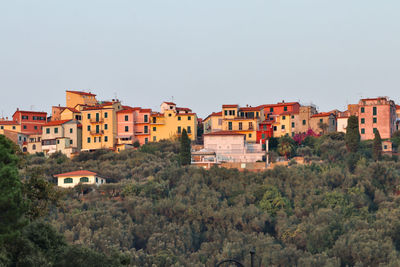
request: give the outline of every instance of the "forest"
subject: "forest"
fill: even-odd
[[[307,164],[301,165],[291,161],[288,167],[279,166],[263,172],[250,172],[216,167],[206,170],[183,164],[180,158],[181,143],[165,141],[144,145],[136,150],[126,150],[118,154],[110,151],[83,152],[71,160],[61,154],[54,154],[48,158],[43,155],[23,155],[0,135],[0,265],[17,266],[213,266],[220,260],[234,258],[249,266],[249,251],[254,249],[256,266],[400,266],[400,163],[396,155],[382,155],[378,131],[374,141],[360,141],[355,128],[353,132],[326,134],[322,136],[284,137],[271,141],[272,154],[289,157],[304,156]],[[80,169],[94,171],[107,178],[108,183],[99,187],[80,185],[72,189],[58,189],[52,175]],[[392,139],[394,146],[400,145],[400,133],[395,133]]]

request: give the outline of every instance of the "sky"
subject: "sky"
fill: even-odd
[[[174,101],[178,106],[189,107],[201,117],[206,117],[209,113],[221,110],[221,104],[258,105],[282,101],[298,101],[303,104],[313,103],[322,111],[337,109],[344,110],[349,103],[357,103],[360,98],[387,96],[400,104],[400,1],[396,0],[377,1],[373,0],[189,0],[70,0],[66,1],[54,0],[5,0],[0,2],[0,90],[1,94],[0,115],[11,117],[17,108],[29,110],[51,111],[51,105],[65,105],[65,90],[81,90],[94,92],[99,100],[120,99],[124,105],[139,106],[159,111],[159,105],[164,101]]]

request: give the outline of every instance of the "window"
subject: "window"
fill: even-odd
[[[36,126],[34,126],[34,129],[37,130],[39,128]]]
[[[250,122],[248,124],[249,129],[253,129],[253,124],[254,123]]]
[[[323,119],[318,120],[322,123],[323,121]]]
[[[365,129],[363,128],[361,128],[361,134],[365,134]]]
[[[71,183],[73,183],[73,179],[71,178],[65,178],[64,180],[64,184]]]
[[[277,131],[277,126],[274,126],[273,129],[275,131]]]
[[[98,137],[99,142],[101,142],[101,137]]]
[[[275,111],[274,110],[271,106],[270,111],[271,112]]]
[[[4,127],[5,126],[1,126],[0,129],[2,129],[3,131]]]
[[[191,116],[188,116],[188,120],[191,120]]]
[[[94,143],[98,142],[97,141],[97,137],[94,137]]]
[[[36,144],[33,144],[32,149],[35,150],[36,150]]]
[[[24,124],[23,129],[27,129],[27,126],[25,125]]]
[[[232,130],[232,122],[228,122],[228,129],[231,130]]]
[[[167,115],[170,117],[173,115],[171,113]]]
[[[58,132],[58,127],[54,128],[54,133],[57,134]]]
[[[282,125],[281,128],[283,131],[285,129],[285,125]]]
[[[181,117],[179,115],[178,117],[178,121],[181,121]]]
[[[153,140],[155,143],[156,139],[156,136],[153,136]]]
[[[227,116],[227,110],[225,110],[224,113],[225,116]]]
[[[306,125],[306,120],[303,120],[302,123],[304,125]]]
[[[373,115],[377,115],[377,107],[373,107]]]
[[[12,129],[15,130],[16,128],[16,126],[12,126]]]
[[[57,140],[57,144],[60,144],[60,140]]]
[[[377,123],[377,118],[375,116],[373,119],[373,123]]]
[[[96,183],[98,183],[98,177],[96,177]]]
[[[365,113],[365,108],[363,107],[361,107],[361,113]]]
[[[250,139],[252,136],[251,132],[248,136],[249,136]]]
[[[108,136],[105,136],[104,139],[105,142],[108,142]]]
[[[242,130],[242,122],[239,122],[239,130]]]
[[[146,122],[147,124],[148,120],[148,115],[144,115],[144,122]],[[155,123],[155,118],[153,118],[154,120]]]
[[[262,139],[265,139],[265,134],[262,134]]]
[[[189,125],[187,128],[187,132],[190,133],[191,133],[191,127]]]
[[[105,112],[104,114],[104,118],[108,118],[108,112]]]
[[[365,118],[361,118],[361,124],[365,124]]]
[[[292,115],[291,118],[294,119],[294,115]]]
[[[70,140],[70,144],[72,145],[73,144],[73,140]]]
[[[265,124],[263,127],[264,132],[265,131],[267,130],[267,126]]]
[[[46,128],[46,134],[50,134],[50,128]]]
[[[91,126],[89,124],[87,127],[88,132],[89,131],[91,131]]]
[[[285,106],[284,109],[284,111],[287,111],[287,106]]]
[[[87,139],[87,143],[91,143],[91,138],[89,136]]]
[[[156,127],[153,127],[153,131],[155,132],[156,131]]]
[[[73,133],[73,129],[71,127],[70,129],[70,133],[72,134]]]
[[[148,126],[146,124],[144,127],[144,133],[148,133]]]
[[[286,116],[284,116],[283,115],[282,120],[285,120],[286,118]]]
[[[87,114],[87,119],[90,119],[91,118],[91,114],[89,114],[91,113]]]
[[[125,126],[125,132],[128,132],[129,130],[129,126]]]
[[[293,129],[295,127],[295,123],[293,121],[291,125],[292,127]]]
[[[27,116],[22,116],[23,121],[24,120],[28,120],[30,118]]]
[[[377,128],[373,128],[373,133],[375,134],[377,130]]]
[[[179,125],[177,129],[179,135],[180,133],[181,135],[181,127]]]
[[[125,115],[125,121],[128,121],[129,120],[129,116],[127,115]]]
[[[146,136],[145,140],[145,144],[148,144],[148,138]]]
[[[153,119],[153,123],[156,123],[156,117],[151,118]]]
[[[107,130],[108,128],[108,124],[104,124],[104,129]]]
[[[384,149],[386,150],[387,149],[387,145],[384,145]]]

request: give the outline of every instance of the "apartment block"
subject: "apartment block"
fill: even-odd
[[[30,135],[31,134],[41,134],[43,125],[47,123],[47,113],[45,112],[29,111],[25,111],[17,109],[17,110],[13,115],[13,121],[18,122],[16,123],[20,124],[21,128],[20,132],[24,134]]]

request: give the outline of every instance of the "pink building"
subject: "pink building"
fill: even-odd
[[[359,110],[358,109],[359,121],[359,127],[362,140],[369,140],[374,139],[374,134],[376,130],[379,130],[380,135],[382,139],[386,139],[391,138],[392,134],[396,129],[396,107],[395,102],[386,97],[377,97],[379,98],[361,99],[358,104]]]
[[[150,140],[150,119],[151,109],[143,109],[139,107],[133,107],[135,108],[125,106],[123,110],[117,112],[117,133],[118,145],[133,145],[134,142],[137,141],[142,145],[148,143]]]

